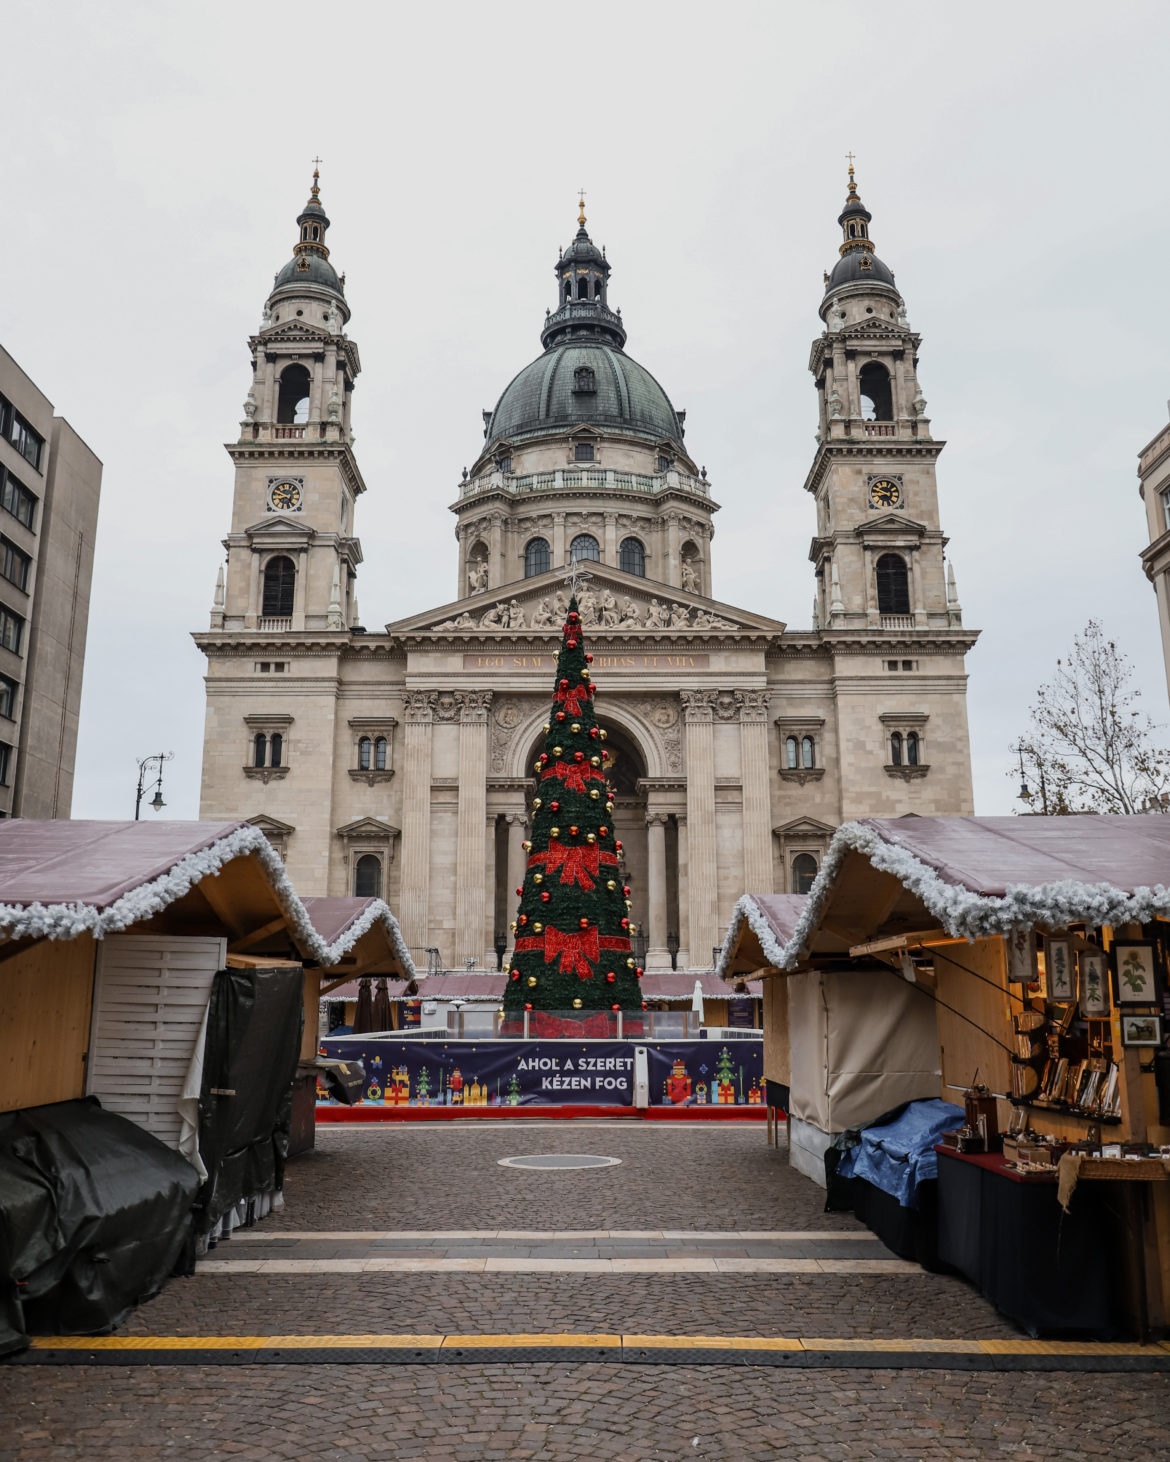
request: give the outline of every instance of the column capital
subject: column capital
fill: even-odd
[[[510,826],[519,826],[522,828],[527,828],[529,819],[526,813],[509,813],[504,815],[506,823]]]
[[[456,692],[455,697],[458,704],[460,721],[464,724],[486,724],[494,692],[490,690],[482,691]]]
[[[404,712],[406,724],[432,723],[438,695],[437,691],[410,691],[405,696]]]
[[[736,691],[736,700],[739,708],[740,718],[742,722],[765,722],[768,714],[769,695],[767,691],[760,690]]]
[[[679,693],[683,708],[684,719],[687,724],[709,723],[713,720],[716,701],[718,692],[711,690],[683,690]]]
[[[645,817],[646,827],[651,827],[660,826],[665,827],[669,820],[669,815],[662,812],[648,812]]]

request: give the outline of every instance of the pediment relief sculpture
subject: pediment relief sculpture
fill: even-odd
[[[617,594],[604,583],[595,588],[585,587],[578,596],[578,605],[585,628],[631,630],[651,629],[722,630],[740,629],[740,625],[707,609],[664,597],[651,597],[647,604],[627,594]],[[568,610],[568,593],[562,590],[545,596],[534,603],[523,604],[517,597],[500,600],[480,614],[465,610],[455,617],[430,627],[435,634],[481,629],[501,630],[556,629],[563,623]]]

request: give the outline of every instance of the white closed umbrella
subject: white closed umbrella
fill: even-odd
[[[696,978],[692,997],[692,1012],[699,1017],[701,1023],[704,1016],[703,992],[701,979]]]

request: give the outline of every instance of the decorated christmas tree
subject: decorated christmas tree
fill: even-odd
[[[512,926],[516,936],[505,997],[505,1012],[514,1019],[529,1010],[531,1034],[608,1033],[610,1012],[643,1010],[640,975],[631,951],[628,888],[622,883],[621,846],[611,822],[614,806],[603,769],[605,731],[597,725],[591,676],[575,594],[569,604],[556,670],[556,681],[544,749],[533,767],[537,780],[531,841],[525,843],[527,866],[516,920]]]

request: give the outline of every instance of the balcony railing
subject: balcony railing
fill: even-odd
[[[302,425],[278,425],[273,427],[273,435],[276,440],[301,440],[305,438],[306,426]]]
[[[880,625],[883,630],[904,631],[914,629],[914,618],[912,614],[881,614],[880,619]]]
[[[890,422],[864,421],[863,425],[865,436],[869,438],[894,437],[898,434],[896,423]]]
[[[263,632],[281,632],[290,631],[292,627],[292,620],[290,616],[279,616],[273,617],[269,616],[260,618],[259,629]]]
[[[672,471],[667,473],[651,475],[610,470],[567,468],[554,471],[519,475],[508,474],[495,470],[461,484],[460,496],[464,498],[489,491],[499,491],[517,495],[588,488],[653,495],[675,488],[710,498],[710,485],[707,480]]]

